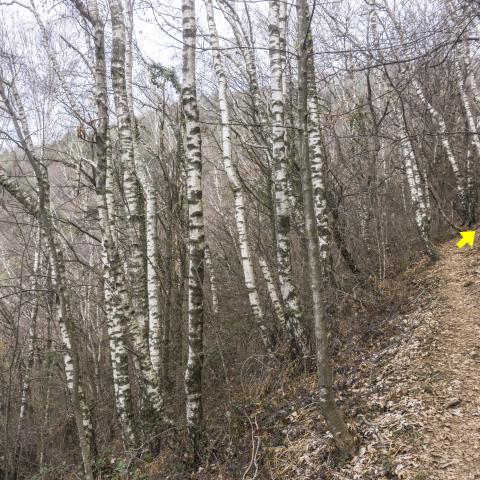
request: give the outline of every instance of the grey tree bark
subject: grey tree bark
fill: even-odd
[[[309,17],[305,0],[297,0],[298,31],[298,73],[299,118],[300,126],[298,140],[298,148],[301,165],[302,195],[303,193],[305,236],[306,234],[310,284],[311,288],[316,348],[316,362],[320,395],[319,399],[321,412],[339,448],[348,455],[353,455],[355,450],[353,438],[349,431],[335,402],[333,386],[333,376],[330,361],[327,326],[325,316],[325,298],[322,298],[322,277],[317,226],[312,188],[312,169],[310,161],[308,134],[308,94],[309,90],[308,81],[308,55],[307,42]]]

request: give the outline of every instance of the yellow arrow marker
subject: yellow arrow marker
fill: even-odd
[[[462,232],[459,232],[462,237],[462,239],[458,241],[457,245],[458,249],[464,247],[467,243],[471,247],[473,247],[475,236],[476,231],[466,231]]]

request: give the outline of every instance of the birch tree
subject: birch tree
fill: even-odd
[[[120,157],[125,169],[124,182],[126,199],[129,212],[128,217],[131,226],[130,239],[132,250],[132,254],[130,270],[131,274],[131,284],[134,304],[130,326],[136,349],[136,354],[146,386],[146,392],[153,411],[162,421],[168,424],[170,420],[165,414],[164,404],[157,375],[151,360],[148,345],[148,326],[147,321],[148,315],[144,285],[144,255],[139,241],[142,228],[137,179],[135,172],[134,153],[131,112],[129,108],[128,101],[125,65],[125,27],[122,6],[118,0],[110,0],[110,5],[112,28],[112,78],[116,111],[118,122],[118,132],[120,144]],[[128,303],[126,293],[123,302]]]
[[[193,463],[198,464],[201,457],[203,429],[202,375],[204,355],[203,346],[204,308],[203,291],[205,244],[202,196],[202,143],[196,87],[196,65],[195,61],[196,35],[195,0],[182,0],[183,42],[183,62],[182,99],[185,122],[186,142],[188,218],[188,252],[189,256],[188,279],[188,351],[187,366],[185,374],[186,410],[187,427],[189,438],[193,451]]]
[[[284,42],[280,34],[280,2],[276,0],[270,0],[269,7],[269,46],[271,91],[272,129],[272,156],[274,164],[275,206],[277,219],[276,242],[277,260],[280,288],[285,308],[286,321],[289,335],[296,353],[300,356],[309,356],[309,345],[301,321],[302,315],[297,293],[293,285],[291,259],[290,232],[290,215],[288,199],[288,182],[286,164],[284,96],[282,78],[283,74],[282,65],[282,46]]]
[[[397,94],[398,98],[398,104],[395,108],[394,112],[400,135],[401,154],[405,165],[405,174],[410,193],[418,233],[423,245],[425,253],[434,261],[438,259],[438,255],[430,239],[430,216],[428,208],[427,194],[417,164],[417,160],[411,138],[408,131],[407,120],[405,109],[405,105],[401,96]],[[375,27],[372,32],[373,38],[373,44],[380,53],[379,32]],[[395,15],[388,8],[387,12],[391,20],[396,23]],[[383,74],[384,72],[386,82],[391,82],[391,80],[384,67]],[[377,15],[376,8],[372,13],[372,17]],[[396,27],[397,31],[401,32],[401,27]],[[375,25],[379,24],[375,20]]]
[[[308,32],[309,17],[305,0],[297,0],[298,26],[298,92],[299,96],[298,113],[301,129],[298,136],[298,141],[301,163],[301,171],[305,232],[307,240],[308,264],[313,307],[314,328],[316,344],[316,364],[318,377],[320,410],[339,448],[351,456],[355,450],[353,439],[345,423],[335,402],[333,386],[333,376],[330,361],[327,326],[325,316],[325,298],[322,298],[322,274],[320,260],[320,244],[318,240],[318,235],[312,187],[312,166],[310,160],[310,144],[315,147],[308,138],[309,127],[308,122],[308,97],[312,90],[308,88],[309,77],[308,72],[308,51],[307,46],[309,31]]]
[[[232,161],[232,152],[229,109],[228,105],[226,76],[224,71],[219,40],[215,22],[212,0],[206,0],[205,2],[210,33],[210,43],[212,47],[214,67],[218,85],[219,105],[221,120],[222,144],[222,154],[224,166],[234,197],[236,225],[245,284],[252,313],[259,330],[262,341],[267,351],[272,352],[273,346],[270,332],[266,325],[256,285],[256,280],[251,258],[250,247],[248,239],[245,209],[245,201],[243,189]]]

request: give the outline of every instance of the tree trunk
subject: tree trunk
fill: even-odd
[[[284,100],[282,80],[282,58],[281,49],[284,44],[280,34],[280,0],[270,0],[269,7],[269,46],[271,81],[272,137],[272,154],[274,165],[275,203],[277,220],[276,245],[280,289],[285,308],[285,313],[289,336],[292,343],[292,348],[299,357],[308,357],[310,351],[307,338],[301,322],[302,314],[297,293],[294,287],[292,276],[290,234],[290,215],[288,199],[288,186],[286,162],[284,111]]]
[[[186,415],[188,435],[193,451],[193,465],[199,464],[202,449],[203,426],[202,375],[204,354],[203,347],[203,335],[204,317],[203,302],[204,256],[205,245],[202,194],[202,162],[201,135],[196,90],[196,66],[195,62],[196,34],[195,0],[182,0],[183,38],[183,69],[182,98],[185,121],[186,139],[188,219],[188,248],[189,258],[188,281],[188,351],[187,368],[185,374],[186,406]]]
[[[164,410],[164,404],[157,374],[152,364],[148,343],[148,311],[145,284],[144,254],[141,242],[141,233],[143,229],[141,207],[139,203],[138,186],[135,170],[131,113],[128,103],[125,66],[125,28],[121,3],[117,0],[110,0],[110,5],[112,28],[112,80],[118,124],[118,129],[121,161],[125,168],[124,184],[128,210],[128,217],[130,226],[129,235],[132,252],[131,258],[130,273],[132,291],[133,309],[130,326],[135,345],[135,351],[146,386],[146,394],[154,414],[166,424],[171,423]],[[128,305],[128,296],[125,291],[122,295],[124,305]],[[116,279],[121,282],[121,276],[117,274]]]
[[[245,285],[253,317],[258,327],[263,344],[268,352],[273,352],[271,334],[266,326],[256,284],[256,280],[251,258],[250,247],[248,239],[244,192],[232,161],[232,152],[229,109],[227,98],[227,85],[220,51],[220,46],[215,23],[212,0],[205,0],[210,36],[210,42],[213,48],[213,59],[216,77],[218,84],[219,105],[221,118],[222,134],[222,155],[224,166],[234,198],[235,208],[235,218]]]
[[[308,254],[309,274],[312,297],[316,345],[316,359],[320,396],[319,401],[322,414],[339,448],[348,455],[354,455],[354,442],[335,402],[333,386],[333,378],[330,360],[328,342],[328,335],[324,309],[325,301],[322,297],[322,278],[318,237],[312,188],[312,172],[309,158],[308,125],[308,83],[307,76],[308,64],[307,39],[308,31],[307,24],[308,20],[305,0],[298,0],[297,4],[299,55],[298,69],[299,73],[298,89],[299,101],[299,116],[300,126],[298,139],[304,209],[304,220]]]

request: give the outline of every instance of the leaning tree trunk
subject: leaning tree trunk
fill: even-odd
[[[64,275],[65,267],[56,235],[51,212],[50,202],[49,183],[45,166],[35,155],[35,151],[24,107],[15,85],[14,81],[7,82],[0,75],[0,96],[14,126],[20,144],[34,172],[37,182],[38,202],[0,168],[0,185],[25,208],[28,213],[38,220],[49,251],[55,281],[54,286],[59,307],[58,314],[58,320],[64,345],[64,363],[67,383],[71,395],[85,474],[87,480],[93,480],[93,471],[92,466],[94,453],[93,444],[93,431],[89,412],[86,406],[81,385],[76,348],[76,344],[72,344],[70,337],[72,331],[71,324],[70,311],[67,304]],[[10,86],[11,98],[5,90],[4,85]]]
[[[450,144],[449,136],[446,123],[443,117],[426,98],[419,82],[415,78],[411,81],[418,97],[425,106],[438,126],[439,130],[439,135],[447,157],[454,175],[458,201],[460,206],[459,211],[462,221],[462,223],[466,223],[467,219],[468,209],[467,200],[468,202],[468,195],[467,188],[464,177],[460,169]]]
[[[264,278],[267,285],[267,290],[274,310],[279,323],[280,329],[282,333],[286,333],[288,331],[286,325],[286,321],[283,306],[278,296],[276,286],[272,274],[268,265],[266,261],[263,257],[259,257],[259,264]]]
[[[222,154],[224,166],[234,196],[235,212],[235,218],[245,285],[252,313],[259,330],[261,339],[267,351],[273,352],[273,346],[271,335],[266,325],[258,293],[248,239],[244,192],[232,161],[232,151],[229,109],[227,99],[227,89],[226,78],[223,66],[219,41],[214,16],[212,0],[205,0],[210,36],[210,42],[213,48],[213,58],[216,77],[218,84],[218,91],[222,133]]]
[[[426,107],[432,118],[439,128],[439,135],[447,157],[454,175],[458,200],[460,207],[460,214],[463,222],[465,221],[467,206],[466,204],[467,196],[465,180],[454,154],[450,142],[447,128],[445,120],[443,116],[427,99],[423,91],[422,84],[413,76],[412,84],[417,96]],[[402,42],[406,45],[407,41],[403,28],[398,21],[393,11],[387,5],[386,10],[388,15],[395,27],[399,35]],[[372,16],[377,20],[377,16],[375,6],[373,6]],[[404,73],[408,72],[411,67],[407,63]],[[373,32],[374,37],[378,35],[376,28]],[[375,38],[374,43],[378,43]]]
[[[465,77],[469,79],[474,95],[474,100],[478,108],[480,108],[479,104],[480,100],[478,96],[478,85],[471,69],[471,62],[468,50],[468,44],[462,45],[469,40],[463,38],[459,38],[454,34],[452,40],[455,46],[454,71],[458,89],[464,110],[470,140],[476,152],[478,157],[480,157],[480,136],[477,129],[477,124],[473,114],[471,101],[467,92],[465,85]],[[456,25],[454,20],[457,16],[456,13],[459,7],[465,10],[469,15],[477,16],[472,1],[461,2],[461,6],[452,0],[446,0],[447,11],[451,20],[449,25],[454,33]],[[465,76],[462,67],[465,67]],[[462,37],[466,36],[463,32]]]
[[[195,63],[196,33],[195,0],[182,0],[183,38],[183,69],[182,98],[185,121],[186,139],[188,217],[188,246],[189,258],[188,281],[188,358],[185,376],[186,404],[186,415],[188,435],[193,449],[193,464],[199,464],[202,447],[203,428],[202,375],[204,354],[203,347],[204,306],[203,295],[204,259],[205,241],[202,196],[202,164],[201,135],[196,90],[196,67]]]
[[[395,108],[395,114],[400,132],[400,137],[401,153],[405,168],[405,172],[414,211],[416,226],[426,254],[434,261],[438,259],[438,254],[432,243],[430,236],[430,216],[426,194],[418,168],[416,155],[407,128],[403,100],[400,94],[397,94],[400,106]],[[373,44],[379,53],[381,60],[383,60],[382,50],[381,50],[378,30],[376,28],[372,30],[373,40]],[[387,13],[400,35],[403,35],[401,27],[398,23],[395,16],[386,3],[384,2]],[[383,72],[385,82],[391,81],[385,69]],[[370,13],[376,17],[375,26],[377,23],[377,12],[374,8]]]

